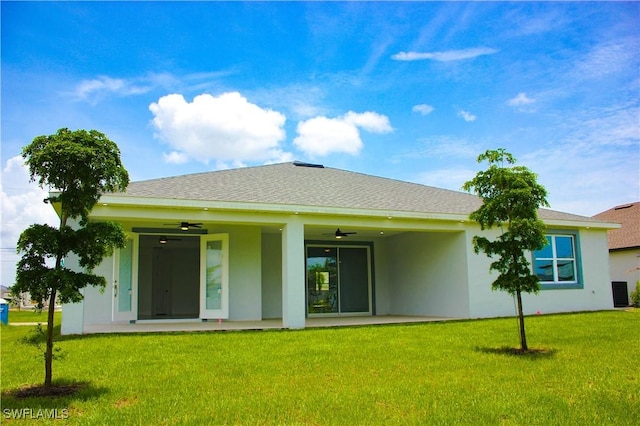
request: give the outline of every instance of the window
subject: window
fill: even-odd
[[[534,265],[535,271],[541,282],[543,288],[583,288],[579,283],[578,253],[576,249],[576,240],[577,235],[561,234],[546,235],[547,244],[543,249],[534,252]]]

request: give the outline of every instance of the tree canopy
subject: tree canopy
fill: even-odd
[[[107,284],[105,278],[91,272],[115,248],[124,247],[126,235],[120,225],[113,222],[89,222],[88,215],[105,191],[125,191],[129,181],[128,174],[120,159],[120,152],[117,145],[100,132],[80,130],[74,131],[64,128],[53,135],[36,137],[21,153],[29,169],[31,180],[38,182],[41,187],[48,187],[51,192],[49,198],[44,201],[58,205],[61,225],[57,228],[47,225],[33,224],[21,233],[16,248],[23,255],[18,263],[14,291],[28,292],[41,308],[48,300],[49,306],[47,337],[47,349],[45,353],[45,387],[51,387],[51,366],[53,343],[53,312],[57,296],[62,303],[79,302],[82,298],[81,289],[89,285],[103,287]],[[71,254],[76,256],[82,272],[65,267],[63,260]],[[73,227],[68,225],[69,218],[77,220]]]
[[[521,296],[521,292],[534,293],[539,292],[539,279],[532,271],[526,253],[543,248],[547,242],[545,235],[546,226],[538,217],[538,209],[542,206],[548,206],[546,189],[537,182],[537,175],[524,166],[514,166],[516,159],[510,154],[501,148],[496,150],[489,150],[478,156],[478,163],[485,161],[490,165],[486,170],[478,172],[475,177],[463,185],[464,190],[477,194],[482,200],[482,206],[470,214],[470,219],[479,223],[481,230],[499,227],[502,232],[493,242],[484,236],[474,236],[473,241],[475,253],[483,252],[492,258],[497,257],[490,265],[490,270],[496,271],[500,274],[492,284],[493,290],[502,290],[516,296],[518,304],[518,313],[520,324],[521,345],[523,350],[527,349]]]
[[[85,220],[91,209],[98,201],[102,193],[126,189],[129,181],[128,173],[121,163],[119,147],[102,133],[95,130],[83,130],[71,131],[66,128],[61,128],[53,135],[36,137],[31,144],[23,148],[22,155],[26,160],[32,181],[37,181],[41,187],[47,187],[58,192],[50,197],[49,202],[61,202],[63,215],[70,217],[78,217]]]

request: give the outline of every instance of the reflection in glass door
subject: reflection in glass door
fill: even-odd
[[[307,247],[307,269],[308,313],[338,313],[338,306],[337,257],[337,248]]]
[[[307,313],[311,315],[316,314],[371,314],[371,293],[370,258],[369,247],[363,246],[319,246],[307,245]]]
[[[200,309],[200,317],[203,319],[228,319],[228,314],[229,297],[228,284],[228,234],[211,234],[201,237],[201,268]]]

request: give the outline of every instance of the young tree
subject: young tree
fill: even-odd
[[[56,298],[62,303],[79,302],[83,297],[80,290],[88,285],[105,288],[106,284],[104,277],[92,274],[92,270],[116,247],[124,247],[125,235],[119,224],[108,222],[88,222],[88,215],[104,191],[125,191],[129,181],[128,173],[121,163],[119,148],[101,132],[81,130],[74,131],[64,128],[52,135],[36,137],[31,144],[23,148],[22,155],[29,169],[31,181],[37,181],[41,187],[50,187],[50,197],[44,200],[55,206],[60,217],[59,228],[39,224],[35,224],[23,231],[18,240],[17,250],[23,254],[18,264],[14,292],[28,292],[41,309],[48,301],[48,321],[45,356],[45,388],[50,388],[52,381],[53,335],[53,321]],[[65,267],[63,259],[70,253],[75,253],[84,272],[77,272]],[[77,221],[75,229],[68,225],[70,218]]]
[[[484,202],[479,209],[471,213],[470,219],[479,223],[482,230],[500,227],[502,234],[494,241],[477,235],[473,239],[475,253],[483,252],[492,258],[497,255],[498,259],[491,263],[490,269],[499,272],[499,276],[492,284],[492,289],[506,291],[511,295],[516,297],[518,313],[521,351],[528,350],[526,338],[521,293],[537,293],[539,289],[539,279],[532,271],[525,252],[542,249],[547,242],[545,235],[545,225],[537,216],[538,207],[548,206],[546,189],[537,183],[537,175],[524,166],[505,166],[515,164],[517,159],[501,148],[496,150],[489,150],[478,156],[478,163],[485,161],[490,165],[487,170],[478,172],[473,179],[464,183],[463,190],[477,194]]]

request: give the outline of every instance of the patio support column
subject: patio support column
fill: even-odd
[[[287,328],[298,329],[305,327],[305,272],[304,249],[304,225],[296,216],[283,227],[282,236],[282,304],[283,326]]]

